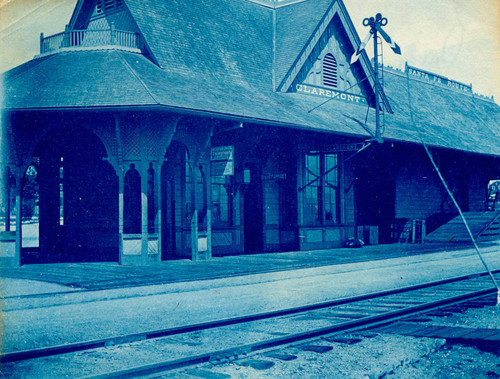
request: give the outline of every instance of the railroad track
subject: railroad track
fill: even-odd
[[[483,274],[455,278],[392,290],[266,313],[262,313],[169,329],[157,330],[65,345],[15,352],[7,352],[0,357],[2,364],[2,375],[7,377],[22,372],[39,373],[43,370],[57,376],[68,375],[72,377],[138,377],[230,358],[240,357],[337,333],[362,329],[388,323],[405,317],[497,294],[488,276]]]

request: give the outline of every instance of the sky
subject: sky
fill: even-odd
[[[402,55],[397,57],[386,44],[384,47],[384,64],[403,69],[405,63],[466,84],[472,84],[474,92],[489,96],[494,95],[498,104],[500,97],[500,0],[343,0],[362,41],[369,30],[361,24],[364,18],[374,16],[379,12],[389,20],[384,29],[401,47]],[[0,48],[1,54],[0,73],[33,58],[39,51],[39,38],[41,31],[47,36],[64,30],[64,26],[68,23],[77,0],[0,0]],[[371,44],[368,53],[372,50]]]
[[[371,17],[380,12],[389,22],[383,29],[401,46],[402,56],[395,55],[387,45],[384,46],[384,64],[404,69],[405,61],[410,65],[467,84],[472,84],[474,92],[489,96],[494,95],[495,101],[499,104],[500,94],[500,0],[345,0],[346,7],[362,41],[368,32],[368,27],[361,26],[364,17]]]

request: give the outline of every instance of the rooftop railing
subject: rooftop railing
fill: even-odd
[[[142,45],[140,35],[133,32],[124,31],[115,29],[112,24],[110,29],[88,30],[71,30],[68,28],[63,32],[46,37],[41,32],[40,39],[40,54],[43,54],[56,51],[63,48],[87,47],[108,46],[117,46],[129,48],[133,48],[142,50]]]

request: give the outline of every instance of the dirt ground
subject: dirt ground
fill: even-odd
[[[236,362],[228,362],[175,372],[164,377],[173,378],[263,378],[473,378],[500,378],[500,343],[465,344],[448,342],[443,339],[421,338],[406,336],[360,332],[315,341],[306,345],[299,345],[270,352],[281,354],[281,358],[288,358],[288,361],[271,356],[267,353],[252,356]],[[445,317],[432,317],[428,324],[496,329],[500,329],[500,306],[491,306],[478,309],[472,309]],[[330,350],[321,352],[319,346],[331,346]]]

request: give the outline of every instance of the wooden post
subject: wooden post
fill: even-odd
[[[4,201],[6,200],[5,228],[6,231],[10,231],[11,225],[11,191],[12,189],[11,172],[9,167],[7,167],[4,172],[3,184],[2,189],[4,191],[3,196]]]
[[[115,27],[114,22],[111,22],[110,27],[110,34],[111,32],[110,40],[110,44],[113,45],[115,44]]]
[[[117,156],[116,171],[118,178],[119,182],[118,207],[118,212],[119,244],[119,264],[123,264],[123,256],[124,248],[123,244],[124,226],[124,170],[122,142],[120,130],[120,117],[115,114],[114,117],[114,126],[115,138],[117,145]]]
[[[16,234],[15,249],[15,253],[14,266],[20,266],[21,262],[22,237],[22,179],[21,170],[19,167],[16,177],[16,188],[15,192],[16,198],[16,206],[15,210],[16,216]]]
[[[123,246],[124,224],[124,174],[122,166],[118,171],[119,187],[119,224],[119,264],[123,264]]]
[[[43,44],[44,40],[44,33],[40,33],[40,54],[43,54],[44,52]]]
[[[135,33],[134,36],[135,46],[132,46],[141,50],[142,50],[142,44],[141,37],[139,33]]]
[[[207,227],[207,259],[213,258],[212,257],[212,237],[211,218],[211,209],[207,209],[206,217]]]
[[[193,261],[197,261],[199,257],[198,256],[198,211],[195,209],[192,216],[191,223],[191,258]]]
[[[141,163],[140,171],[141,177],[141,237],[142,245],[141,254],[143,263],[147,263],[148,253],[148,242],[149,238],[148,227],[148,183],[147,184],[148,176],[148,164],[144,154]]]
[[[70,30],[69,29],[69,25],[66,25],[65,28],[63,40],[63,42],[62,46],[65,47],[69,47],[70,45],[70,41],[69,34]]]
[[[192,260],[195,261],[199,260],[198,240],[199,234],[198,216],[197,203],[197,198],[196,194],[199,171],[198,168],[198,157],[194,157],[191,168],[191,190],[189,195],[190,197],[192,215],[191,222],[191,244]]]
[[[155,231],[158,236],[158,257],[157,261],[161,263],[162,248],[161,250],[162,242],[161,238],[162,232],[162,220],[161,213],[162,209],[161,188],[162,183],[161,182],[161,171],[163,159],[160,157],[156,166],[156,176],[155,180],[156,180],[155,190],[156,202],[155,200],[156,205],[155,226]]]
[[[211,178],[210,163],[204,167],[205,177],[203,190],[204,204],[206,207],[206,230],[207,246],[207,250],[205,254],[206,259],[212,259],[212,243],[211,238],[212,240],[211,219],[211,210],[212,206],[211,199]]]

